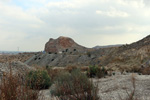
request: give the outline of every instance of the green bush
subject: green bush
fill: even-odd
[[[30,88],[35,89],[45,89],[49,88],[50,84],[51,86],[51,81],[49,76],[47,72],[48,71],[42,70],[39,70],[35,71],[30,71],[27,76],[28,86],[29,84]]]
[[[90,77],[95,77],[97,75],[98,71],[99,70],[97,66],[89,66],[88,75]]]
[[[61,100],[98,100],[98,94],[97,96],[98,91],[98,87],[95,86],[92,81],[89,80],[85,74],[81,73],[79,69],[75,69],[77,70],[74,70],[70,73],[63,73],[58,76],[55,81],[55,87],[50,91],[52,95],[58,96],[60,99]]]
[[[107,73],[104,67],[101,68],[96,66],[89,66],[89,69],[87,73],[88,77],[96,77],[100,78],[105,76]]]

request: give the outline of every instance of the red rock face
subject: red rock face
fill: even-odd
[[[58,43],[61,47],[66,48],[72,47],[73,44],[75,44],[73,40],[69,38],[65,38],[61,37],[58,39],[59,43]]]
[[[80,47],[77,43],[73,42],[75,41],[70,38],[66,37],[60,37],[57,39],[51,39],[46,43],[45,47],[45,51],[49,53],[49,52],[54,53],[65,50],[65,49],[72,48]]]

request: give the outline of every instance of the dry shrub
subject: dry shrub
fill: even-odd
[[[124,62],[124,59],[122,58],[117,57],[113,59],[112,59],[111,63],[120,62]]]
[[[80,70],[83,72],[85,72],[89,70],[89,67],[87,66],[83,66],[85,67],[80,67]]]
[[[76,66],[67,66],[65,69],[66,71],[71,73],[73,70],[79,68]]]
[[[140,72],[140,67],[136,66],[132,66],[131,68],[131,72]]]
[[[12,74],[11,69],[10,72],[4,75],[2,79],[1,78],[0,89],[0,100],[38,100],[38,96],[43,95],[38,93],[40,92],[37,90],[31,90],[26,83],[26,81],[24,77],[25,76],[21,76],[16,74]]]
[[[48,67],[48,66],[44,69],[47,70],[48,73],[52,81],[56,78],[54,77],[57,77],[60,73],[67,72],[71,73],[72,71],[76,69],[80,69],[82,73],[83,72],[87,72],[89,69],[89,67],[82,67],[72,66],[68,66],[64,68],[58,68]]]
[[[46,67],[35,64],[30,65],[35,68],[37,70],[44,70],[45,68]]]
[[[58,96],[60,100],[99,100],[98,93],[98,86],[93,84],[93,82],[88,80],[87,76],[79,71],[78,69],[75,70],[70,73],[72,74],[68,73],[63,73],[58,76],[55,82],[55,87],[51,90],[51,94],[55,96]]]
[[[105,68],[103,67],[93,66],[89,66],[89,69],[87,73],[87,76],[91,78],[92,77],[96,77],[101,78],[105,76],[106,74],[107,76],[107,72]]]
[[[150,67],[146,67],[146,68],[141,69],[141,73],[144,75],[150,75]]]
[[[55,77],[56,77],[60,74],[58,73],[64,72],[64,69],[56,69],[48,68],[50,69],[46,69],[52,81],[54,81]]]
[[[64,70],[71,73],[72,71],[76,69],[80,69],[82,73],[83,72],[87,72],[89,69],[89,67],[88,66],[78,67],[80,66],[68,66],[64,68]]]

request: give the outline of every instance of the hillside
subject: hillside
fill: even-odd
[[[111,52],[105,56],[100,58],[101,60],[101,64],[108,67],[109,68],[113,69],[114,70],[127,70],[131,71],[136,69],[140,69],[142,66],[146,66],[145,65],[150,59],[150,36],[148,36],[143,39],[128,45],[124,45],[119,47],[115,49]]]
[[[96,46],[92,48],[95,49],[105,48],[118,47],[122,46],[124,44],[117,44],[116,45],[112,45],[100,46]]]
[[[128,45],[117,46],[113,47],[96,49],[88,48],[81,46],[76,43],[70,38],[64,37],[60,37],[57,39],[50,39],[49,42],[46,43],[45,47],[46,53],[43,53],[35,55],[28,60],[27,59],[26,64],[32,65],[49,66],[58,66],[62,67],[71,65],[86,66],[92,65],[105,66],[105,68],[112,70],[116,70],[123,71],[125,70],[130,71],[137,70],[141,68],[141,66],[145,66],[146,62],[148,62],[150,58],[150,36],[148,36],[141,40]],[[64,41],[62,42],[59,41]]]

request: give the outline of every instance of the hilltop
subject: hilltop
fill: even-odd
[[[68,37],[66,37],[60,36],[60,37],[56,39],[50,38],[50,39],[45,45],[45,51],[48,53],[61,53],[67,51],[71,51],[69,52],[74,51],[83,52],[86,48],[82,46],[81,46],[75,42],[74,41],[74,40]]]

